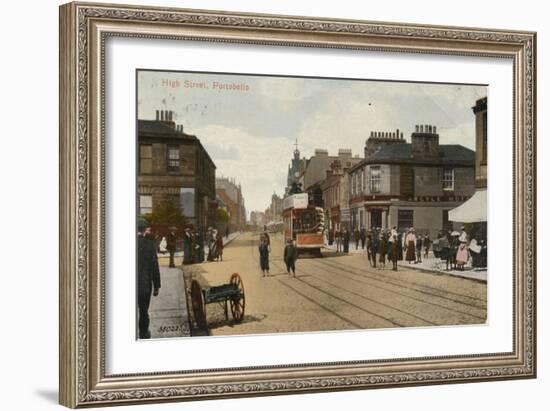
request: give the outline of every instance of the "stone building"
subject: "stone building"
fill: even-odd
[[[186,221],[196,227],[203,227],[209,224],[208,215],[209,203],[215,200],[215,174],[216,166],[199,140],[196,136],[187,134],[183,131],[183,127],[175,124],[172,111],[157,111],[155,120],[138,119],[138,175],[137,179],[138,191],[138,214],[142,215],[151,213],[156,206],[163,200],[170,200],[181,209]]]
[[[342,160],[336,159],[330,165],[326,172],[325,179],[320,183],[323,199],[323,207],[325,215],[326,227],[329,231],[340,230],[343,224],[349,228],[349,176],[347,172],[351,166],[351,163],[344,163],[345,167],[342,166]]]
[[[365,153],[367,157],[348,171],[350,182],[350,195],[351,225],[353,229],[363,226],[367,228],[389,228],[396,226],[401,230],[414,226],[418,232],[435,236],[439,230],[450,227],[449,211],[468,200],[474,194],[474,152],[466,147],[454,144],[450,145],[439,144],[439,135],[434,125],[417,125],[411,136],[411,143],[406,143],[399,132],[383,133],[384,141],[380,143],[380,135],[374,132],[366,143]]]
[[[283,203],[283,199],[274,192],[271,198],[271,202],[269,206],[265,211],[266,218],[268,222],[277,222],[282,221]]]
[[[216,190],[216,194],[223,202],[229,211],[229,228],[231,232],[243,229],[246,223],[246,213],[244,199],[242,193],[241,185],[236,183],[234,178],[216,178],[215,184]]]

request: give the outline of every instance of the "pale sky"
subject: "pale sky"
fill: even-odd
[[[284,193],[288,166],[292,157],[296,138],[302,157],[311,157],[316,148],[328,149],[330,155],[336,155],[339,148],[348,148],[362,157],[365,141],[372,131],[403,131],[405,139],[410,143],[410,135],[416,124],[429,124],[437,126],[441,144],[461,144],[473,150],[475,142],[475,118],[471,109],[476,100],[487,95],[487,87],[474,85],[438,84],[353,80],[191,73],[138,71],[138,119],[155,119],[155,110],[173,110],[177,124],[182,124],[186,133],[196,135],[201,141],[216,165],[216,176],[233,177],[241,184],[247,212],[267,209],[274,191],[280,196]],[[221,89],[219,84],[239,84],[242,90]],[[191,87],[191,82],[196,86],[200,84],[208,88]]]

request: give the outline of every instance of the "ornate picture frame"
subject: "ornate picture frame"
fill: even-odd
[[[536,33],[487,29],[323,19],[314,18],[84,3],[63,4],[60,9],[60,350],[60,403],[70,408],[149,402],[205,399],[436,384],[536,378]],[[106,267],[105,234],[105,157],[106,41],[113,37],[246,44],[262,47],[277,46],[342,49],[427,55],[470,56],[505,59],[513,62],[513,182],[505,182],[513,192],[513,322],[512,351],[480,354],[292,364],[179,371],[108,375],[105,368],[105,275]]]

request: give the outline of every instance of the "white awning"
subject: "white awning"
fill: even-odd
[[[466,223],[485,222],[487,221],[487,193],[486,189],[475,191],[475,194],[467,201],[458,207],[449,211],[449,219],[450,221]]]

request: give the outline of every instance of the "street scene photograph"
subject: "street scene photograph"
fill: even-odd
[[[136,71],[136,339],[146,339],[377,329],[401,327],[467,326],[487,324],[487,85],[215,73],[140,69]]]

